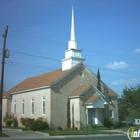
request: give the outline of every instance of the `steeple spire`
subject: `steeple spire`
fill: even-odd
[[[72,13],[71,26],[71,39],[69,40],[75,40],[75,34],[74,21],[74,14],[73,5],[72,7]]]
[[[68,50],[65,51],[65,59],[62,60],[62,70],[64,71],[70,69],[74,66],[79,63],[82,63],[86,60],[82,58],[81,54],[82,50],[78,50],[77,45],[77,41],[75,39],[75,35],[74,20],[74,14],[73,5],[72,7],[72,11],[71,26],[71,30],[70,41],[68,43]]]
[[[71,49],[77,49],[77,41],[75,39],[75,33],[74,20],[74,10],[72,5],[72,12],[71,25],[71,37],[69,42],[68,43],[68,47],[69,51]]]

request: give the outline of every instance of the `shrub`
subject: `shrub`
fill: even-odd
[[[41,117],[39,117],[35,120],[38,121],[38,120],[42,121],[45,119]]]
[[[115,125],[113,125],[110,127],[112,131],[113,130],[115,129]]]
[[[66,126],[65,129],[66,130],[70,130],[70,128]]]
[[[62,130],[62,127],[60,126],[57,127],[58,130]]]
[[[4,120],[4,121],[6,124],[6,126],[11,126],[14,122],[15,120],[14,115],[6,113],[6,115],[3,120]]]
[[[34,120],[36,121],[32,121],[28,122],[28,129],[34,131],[40,130],[44,130],[48,128],[48,124],[47,123],[40,120]]]
[[[20,121],[22,125],[23,125],[30,130],[35,131],[40,130],[44,130],[49,128],[48,124],[46,124],[48,123],[43,121],[43,120],[44,119],[40,117],[35,120],[30,118],[21,118]]]
[[[35,120],[27,117],[25,118],[21,118],[20,120],[21,124],[27,128],[28,127],[28,123],[32,121],[33,121]]]
[[[104,126],[109,128],[114,125],[113,124],[110,120],[109,120],[105,118],[104,121]]]

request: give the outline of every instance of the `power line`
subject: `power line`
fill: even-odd
[[[58,39],[56,44],[54,41],[50,40],[44,41],[42,38],[40,38],[37,36],[30,34],[29,34],[22,32],[22,34],[26,34],[24,35],[34,37],[30,39],[36,40],[35,39],[35,38],[38,39],[43,42],[47,42],[48,44],[48,41],[50,42],[58,45],[58,42],[59,44],[61,44],[65,45],[65,43],[60,42],[60,38],[59,41],[59,42],[58,41]],[[120,59],[120,56],[119,55],[115,55],[104,53],[98,52],[91,50],[81,49],[88,52],[93,53],[104,55],[115,57],[119,57]],[[136,58],[132,58],[121,56],[121,58],[134,59]],[[131,53],[126,50],[122,50],[120,51],[124,51],[129,53]],[[44,33],[48,36],[50,36],[50,34],[48,34]],[[20,32],[16,30],[15,30],[14,31],[21,33]],[[99,47],[103,48],[105,47],[101,46]],[[112,48],[110,47],[108,47],[108,48]],[[88,44],[87,42],[86,44]],[[51,36],[52,36],[52,35],[51,34]],[[96,44],[96,46],[97,46],[97,45]],[[114,48],[113,49],[114,51]],[[137,57],[137,59],[138,59],[138,58]],[[106,48],[107,48],[107,47],[106,47]]]
[[[42,59],[46,59],[56,61],[60,61],[60,60],[52,58],[45,57],[32,54],[25,53],[11,50],[12,51],[14,52],[12,53],[18,53],[24,55],[35,57],[42,58]]]
[[[45,71],[44,70],[46,71],[46,69],[55,70],[60,68],[49,67],[37,65],[30,64],[17,62],[13,62],[9,61],[11,62],[6,62],[6,64],[18,66],[24,68],[30,69],[33,70],[37,70],[37,69]],[[110,78],[108,77],[113,78],[120,78],[129,79],[132,77],[125,77],[113,75],[110,75],[102,74],[102,77],[106,77]]]
[[[11,50],[15,53],[18,53],[24,55],[31,56],[32,57],[36,57],[44,59],[52,60],[55,61],[60,62],[61,60],[56,59],[52,58],[44,57],[32,54],[30,54],[22,52],[15,51]],[[90,67],[97,68],[109,71],[121,73],[128,74],[138,75],[139,77],[140,73],[137,73],[125,72],[114,70],[107,69],[102,67],[93,66],[86,64],[86,65]]]

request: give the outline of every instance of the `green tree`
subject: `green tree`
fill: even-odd
[[[100,78],[100,72],[98,68],[97,75],[97,88],[100,92],[101,91],[101,87]]]
[[[140,118],[140,85],[138,85],[135,87],[125,88],[123,91],[123,93],[120,99],[118,100],[119,104],[119,114],[120,120],[123,120],[127,118],[131,118],[135,119],[136,118]]]
[[[70,120],[70,101],[68,97],[67,106],[67,127],[70,128],[71,121]]]

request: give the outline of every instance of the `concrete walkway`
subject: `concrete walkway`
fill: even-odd
[[[9,135],[9,137],[0,137],[0,140],[16,140],[19,139],[17,140],[23,139],[21,140],[26,140],[35,139],[33,140],[38,139],[45,139],[50,136],[47,134],[38,132],[24,131],[17,129],[19,130],[15,129],[3,129],[3,133]]]

